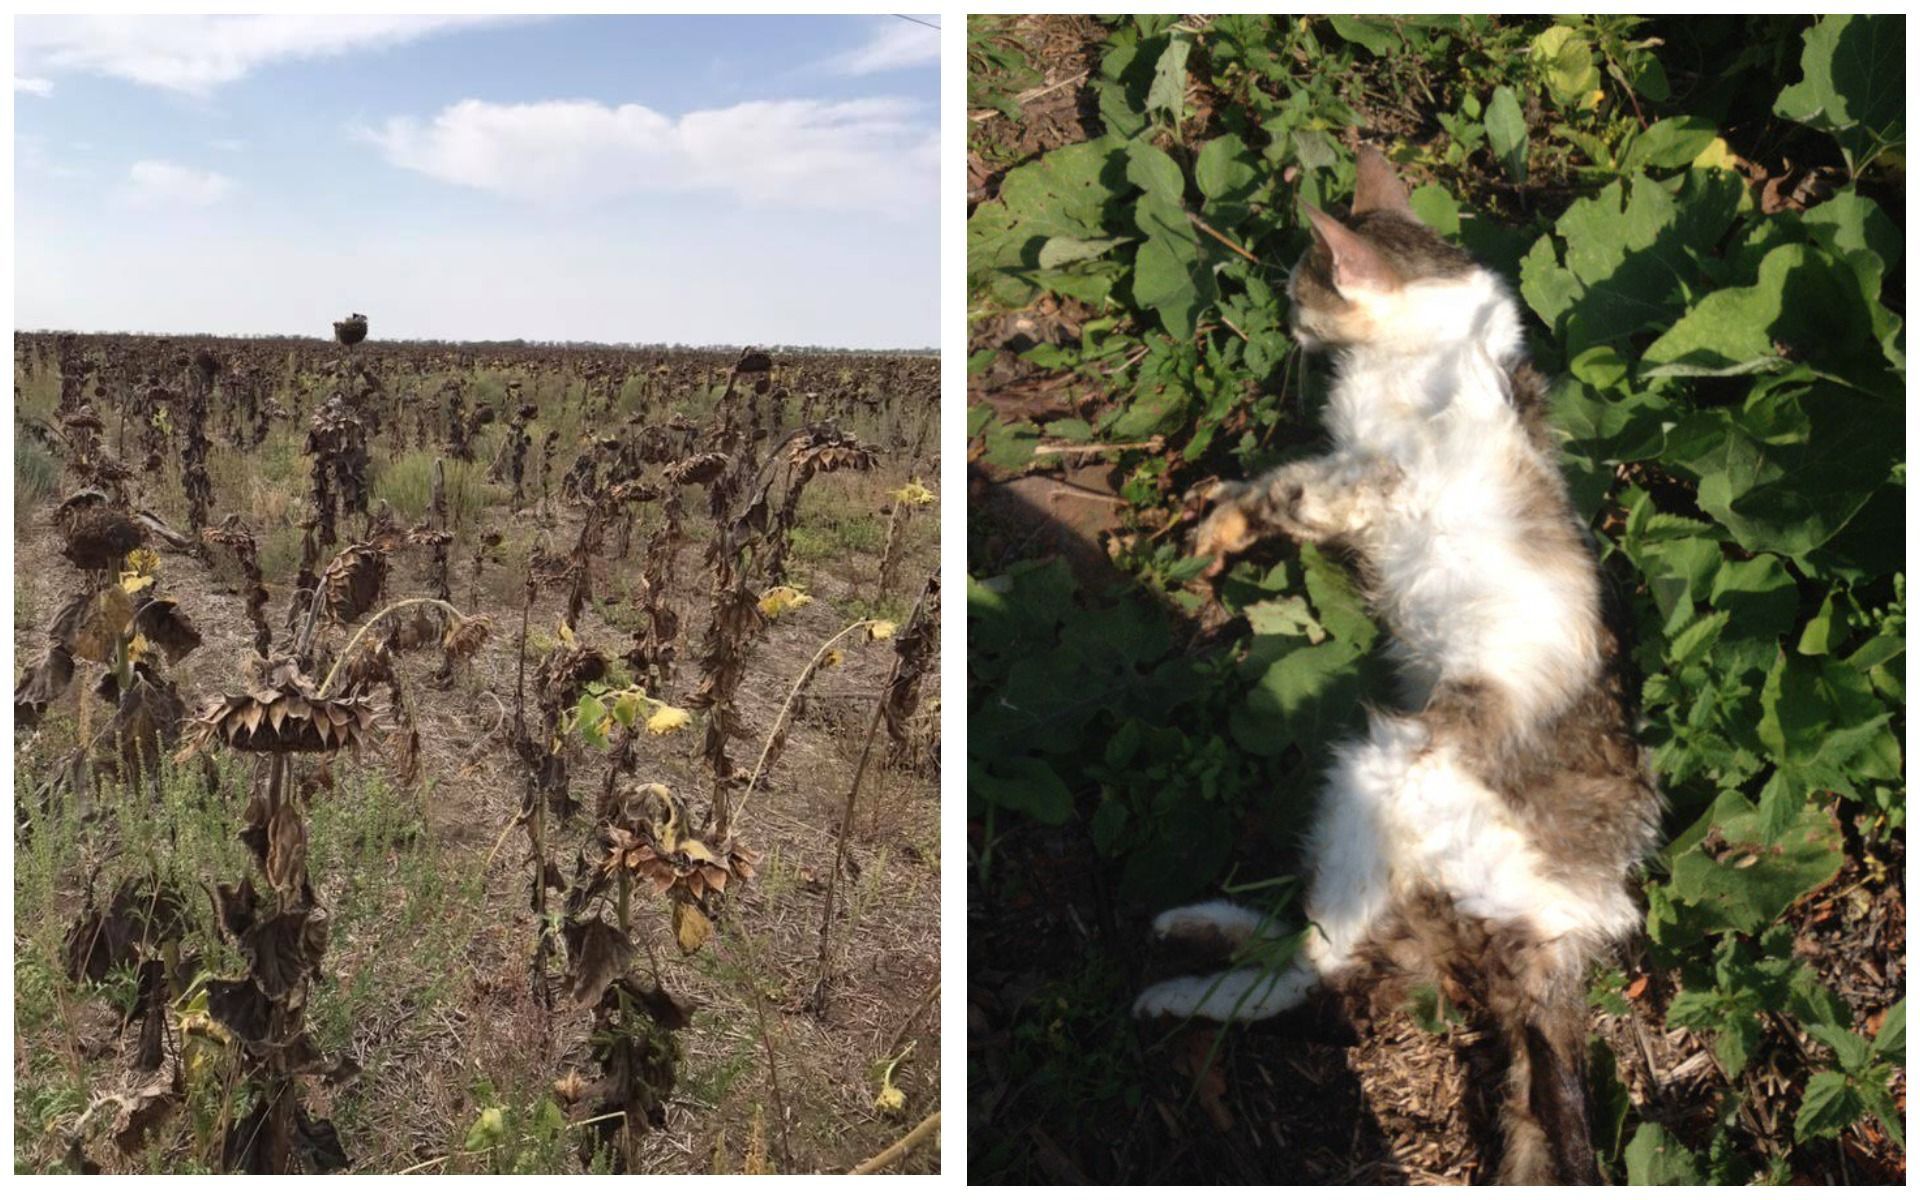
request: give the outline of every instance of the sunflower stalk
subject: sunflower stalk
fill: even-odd
[[[938,605],[938,575],[934,575],[925,584],[906,629],[896,643],[896,655],[887,685],[875,706],[863,741],[861,753],[846,796],[836,837],[834,864],[825,891],[819,939],[817,975],[811,1006],[816,1015],[825,1011],[831,981],[831,937],[838,881],[845,866],[859,793],[871,759],[880,725],[902,701],[896,694],[902,681],[917,681],[917,672],[924,669],[924,662],[916,661],[930,652],[933,617]]]

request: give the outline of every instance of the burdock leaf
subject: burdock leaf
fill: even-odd
[[[1487,107],[1485,123],[1490,147],[1503,163],[1513,183],[1524,185],[1527,177],[1527,125],[1516,95],[1509,86],[1497,87]]]

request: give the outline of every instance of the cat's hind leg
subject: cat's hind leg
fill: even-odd
[[[1269,914],[1228,900],[1212,900],[1163,911],[1155,918],[1151,932],[1157,940],[1190,944],[1205,948],[1217,948],[1221,954],[1232,954],[1255,940],[1271,940],[1283,933]]]
[[[1209,976],[1190,976],[1161,981],[1145,989],[1135,1001],[1134,1014],[1138,1017],[1199,1017],[1218,1022],[1253,1021],[1269,1018],[1297,1005],[1319,981],[1319,974],[1310,966],[1298,962],[1277,970],[1261,966],[1241,967]]]
[[[1389,857],[1392,851],[1388,816],[1403,790],[1417,778],[1419,761],[1428,744],[1427,731],[1415,720],[1376,716],[1366,738],[1339,748],[1308,843],[1313,875],[1305,908],[1312,925],[1293,961],[1284,967],[1246,964],[1218,974],[1165,980],[1143,991],[1133,1007],[1137,1016],[1198,1016],[1217,1021],[1265,1019],[1295,1006],[1322,980],[1337,981],[1354,970],[1362,949],[1391,908]],[[1164,913],[1155,928],[1208,928],[1249,938],[1260,929],[1261,914],[1219,901]]]

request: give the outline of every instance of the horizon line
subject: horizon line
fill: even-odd
[[[463,339],[428,337],[390,338],[366,339],[356,345],[439,346],[533,345],[559,347],[580,347],[623,350],[676,349],[709,351],[758,349],[818,353],[865,353],[939,356],[939,346],[833,346],[811,343],[755,342],[750,343],[614,342],[590,339],[574,340],[535,338],[485,338]],[[308,334],[263,333],[221,334],[203,332],[183,333],[131,330],[88,330],[55,328],[13,329],[14,336],[132,337],[192,341],[300,341],[339,345],[334,338]]]

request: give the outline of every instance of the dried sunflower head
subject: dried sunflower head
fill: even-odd
[[[623,870],[648,887],[653,895],[669,895],[677,902],[699,902],[709,893],[723,893],[731,883],[752,880],[760,857],[732,839],[712,845],[684,834],[684,816],[669,789],[659,783],[623,792],[602,835],[605,855],[600,869],[610,875]]]
[[[236,750],[254,752],[326,752],[358,748],[372,732],[376,713],[370,702],[359,699],[322,698],[294,661],[283,661],[267,667],[265,684],[245,694],[221,697],[209,703],[194,720],[194,730],[185,741],[176,761],[184,761],[208,744],[217,741]]]
[[[484,645],[491,635],[492,623],[490,616],[477,615],[469,618],[457,618],[449,626],[443,639],[443,650],[450,661],[463,662],[472,658]]]
[[[725,468],[728,461],[726,455],[710,452],[694,455],[668,465],[663,473],[670,482],[677,485],[703,484],[717,478]]]

